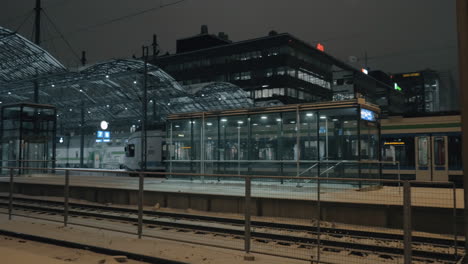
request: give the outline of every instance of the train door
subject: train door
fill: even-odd
[[[433,170],[432,171],[432,181],[448,181],[448,143],[448,136],[432,136],[432,166]]]
[[[415,164],[416,180],[421,181],[431,181],[432,162],[431,161],[431,136],[420,136],[415,138],[415,153],[416,155]]]
[[[448,181],[448,140],[447,136],[421,136],[416,138],[415,144],[416,152],[416,180],[425,181]]]

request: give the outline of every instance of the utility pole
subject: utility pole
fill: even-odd
[[[141,171],[145,171],[147,167],[147,130],[147,107],[148,103],[147,96],[147,74],[148,68],[147,70],[148,58],[148,47],[143,45],[142,50],[142,56],[144,60],[144,69],[143,88],[142,111],[142,115],[141,138]]]
[[[457,0],[456,10],[457,12],[458,38],[458,46],[459,52],[458,56],[459,60],[460,96],[461,100],[460,104],[461,108],[462,128],[462,158],[464,170],[463,171],[464,201],[464,221],[463,223],[465,238],[468,238],[468,209],[467,211],[468,203],[468,0]],[[464,257],[464,263],[468,264],[468,258]],[[465,243],[465,251],[468,250],[468,243]]]
[[[41,40],[41,13],[42,9],[41,6],[41,0],[36,0],[36,7],[34,8],[35,12],[35,34],[34,43],[39,46],[40,46]],[[35,80],[34,83],[34,97],[33,99],[34,103],[39,103],[39,85],[37,80]]]
[[[84,136],[85,118],[85,114],[84,95],[82,91],[80,95],[81,99],[81,119],[80,124],[81,122],[80,131],[80,168],[83,168],[84,166]],[[86,52],[84,51],[82,51],[82,56],[81,61],[83,67],[86,63]]]

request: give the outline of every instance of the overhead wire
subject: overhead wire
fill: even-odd
[[[18,32],[21,28],[29,19],[33,11],[31,11],[33,10],[29,11],[27,16],[26,17],[20,24],[16,29],[14,32]]]
[[[100,27],[120,21],[128,19],[137,16],[147,13],[151,12],[171,6],[179,4],[188,0],[179,0],[174,2],[166,4],[161,5],[143,10],[130,14],[118,17],[102,22],[87,26],[80,28],[76,30],[65,33],[65,35],[71,35],[76,34],[82,32],[88,31],[95,28]],[[50,41],[50,40],[58,38],[60,36],[56,36],[49,39],[43,40],[46,41]]]
[[[47,14],[43,9],[43,12],[48,21],[50,22],[55,30],[60,36],[68,47],[74,56],[77,60],[79,62],[80,62],[80,58],[79,56],[73,48],[69,42],[61,32],[58,27]]]

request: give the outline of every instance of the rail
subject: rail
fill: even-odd
[[[236,178],[245,182],[245,202],[246,206],[244,212],[244,250],[246,254],[257,251],[251,248],[253,238],[259,232],[252,232],[251,219],[252,187],[252,179],[298,179],[313,182],[315,183],[317,205],[317,211],[321,213],[321,186],[332,181],[341,182],[358,182],[391,183],[395,185],[403,186],[403,191],[401,197],[403,212],[403,246],[404,257],[406,261],[411,260],[412,242],[411,219],[411,185],[418,184],[437,184],[443,186],[451,187],[453,191],[453,237],[454,259],[460,258],[456,223],[457,214],[456,195],[456,189],[454,184],[450,182],[410,181],[379,179],[347,178],[340,178],[332,177],[328,178],[296,176],[260,175],[216,174],[198,173],[170,173],[174,175],[185,176],[214,177],[223,177]],[[69,216],[71,211],[69,202],[70,194],[70,175],[74,172],[81,172],[112,173],[126,175],[137,173],[139,175],[138,194],[137,202],[138,206],[137,212],[138,216],[136,225],[137,229],[136,233],[139,238],[145,236],[143,227],[145,223],[143,210],[144,192],[144,176],[167,176],[167,173],[161,172],[134,172],[96,169],[47,168],[52,172],[60,171],[65,172],[64,188],[63,219],[63,225],[77,224],[75,223],[70,223]],[[24,167],[1,167],[1,169],[7,169],[9,173],[8,214],[10,220],[14,215],[14,205],[15,171],[34,170],[44,171],[44,168]],[[320,237],[322,232],[320,226],[321,217],[319,216],[317,220],[318,225],[314,231],[317,235],[317,239],[312,243],[317,243],[318,247],[327,245],[327,241]],[[316,260],[320,258],[321,251],[318,249],[315,256]],[[353,161],[355,163],[372,163],[374,162],[363,161],[359,162]],[[339,161],[331,167],[335,167],[343,163]],[[381,162],[395,164],[397,162]],[[325,161],[326,164],[333,161]]]

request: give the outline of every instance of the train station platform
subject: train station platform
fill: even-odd
[[[322,221],[359,225],[393,228],[401,228],[402,220],[403,188],[395,186],[373,186],[361,188],[354,184],[324,182],[320,187],[320,208]],[[193,180],[145,178],[144,187],[144,205],[178,209],[189,209],[198,211],[239,214],[244,214],[245,187],[241,181],[210,180],[202,181],[198,178]],[[252,184],[252,215],[256,216],[305,219],[316,219],[318,214],[318,197],[316,184],[291,181],[262,182],[254,180]],[[463,189],[419,187],[411,187],[411,201],[414,230],[441,233],[453,233],[454,213],[463,216]],[[138,178],[115,176],[97,176],[71,175],[70,180],[70,197],[83,200],[105,204],[136,205],[138,196]],[[59,175],[42,175],[15,177],[14,194],[63,197],[64,177]],[[0,177],[0,191],[6,193],[9,189],[9,177]],[[461,232],[461,222],[457,224],[457,231]],[[427,217],[437,215],[436,221]]]

